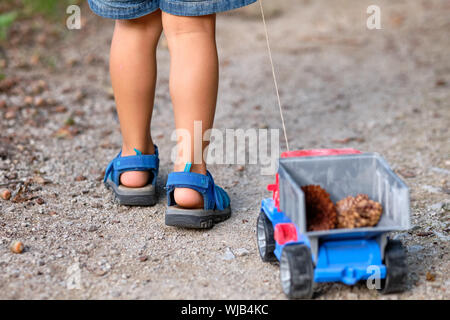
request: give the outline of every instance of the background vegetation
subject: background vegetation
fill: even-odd
[[[37,15],[41,15],[49,19],[56,19],[61,13],[65,12],[66,7],[71,4],[78,4],[82,2],[81,0],[2,0],[0,6],[0,41],[6,41],[8,30],[15,21],[22,18],[28,18]]]

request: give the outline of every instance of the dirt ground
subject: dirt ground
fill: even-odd
[[[284,299],[279,282],[279,265],[261,262],[256,246],[255,227],[261,200],[271,195],[265,188],[275,177],[260,175],[259,165],[215,165],[210,168],[216,181],[228,191],[232,200],[233,214],[231,219],[204,232],[167,227],[164,223],[165,197],[163,186],[171,168],[170,153],[175,143],[169,138],[174,126],[168,87],[169,55],[163,40],[158,51],[159,75],[153,124],[153,136],[160,149],[159,203],[154,207],[138,208],[118,206],[101,182],[103,170],[120,149],[121,140],[108,73],[108,56],[113,23],[90,14],[88,7],[82,7],[83,25],[82,30],[66,31],[62,39],[55,36],[51,28],[15,26],[12,31],[12,41],[5,47],[8,58],[6,77],[18,81],[0,89],[0,144],[0,189],[6,187],[12,191],[12,199],[0,201],[0,299]],[[361,284],[351,287],[340,284],[323,284],[316,287],[316,299],[449,299],[450,177],[450,37],[450,4],[447,0],[395,1],[366,1],[285,0],[276,5],[266,0],[269,30],[291,149],[330,147],[351,147],[382,154],[410,188],[412,229],[392,236],[402,240],[408,251],[409,289],[406,293],[383,296]],[[220,89],[215,128],[282,128],[265,45],[264,30],[255,4],[250,8],[218,16],[218,42],[221,64]],[[381,30],[366,29],[367,7],[373,3],[381,7]],[[26,244],[23,254],[11,254],[9,246],[14,239]]]

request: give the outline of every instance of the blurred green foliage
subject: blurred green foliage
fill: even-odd
[[[11,11],[6,13],[0,14],[0,41],[5,39],[7,35],[7,32],[9,28],[15,20],[16,19],[18,14],[17,13],[16,11]]]
[[[50,16],[55,15],[58,10],[58,5],[59,3],[63,3],[66,1],[56,0],[22,0],[24,7],[25,13],[27,14],[40,13]]]
[[[68,5],[75,4],[80,4],[83,0],[1,0],[0,9],[0,41],[5,40],[9,27],[13,24],[16,19],[31,17],[37,14],[49,19],[55,19],[65,14],[65,11]]]

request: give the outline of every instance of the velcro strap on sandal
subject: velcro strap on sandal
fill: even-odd
[[[114,159],[113,164],[114,169],[121,172],[126,171],[130,171],[137,170],[135,171],[143,170],[147,170],[157,168],[159,164],[159,161],[156,155],[139,155],[137,156],[131,156],[121,157]]]
[[[195,187],[206,190],[208,187],[209,181],[208,177],[202,174],[195,173],[191,172],[174,172],[169,174],[166,186],[168,188],[174,187],[189,186]]]

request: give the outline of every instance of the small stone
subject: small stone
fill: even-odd
[[[236,171],[241,172],[245,170],[245,167],[242,165],[241,165],[237,167],[236,170]]]
[[[231,248],[226,248],[224,255],[222,256],[222,260],[226,260],[227,261],[235,259],[235,255],[233,253],[230,249]]]
[[[7,107],[6,101],[2,100],[0,100],[0,109],[3,109]]]
[[[434,211],[438,211],[444,207],[444,202],[437,202],[439,203],[435,203],[429,206],[429,210],[430,209]]]
[[[9,200],[11,198],[11,194],[10,190],[6,189],[2,189],[0,192],[0,195],[3,200]]]
[[[76,90],[75,97],[75,101],[80,102],[84,99],[86,95],[82,90],[78,90],[77,92]]]
[[[424,237],[430,236],[434,234],[433,232],[420,232],[416,234],[417,236]]]
[[[414,171],[406,169],[402,169],[404,170],[398,170],[398,173],[404,177],[405,178],[412,178],[416,177],[416,173]]]
[[[12,110],[10,110],[6,112],[4,116],[6,120],[10,120],[16,118],[16,112]]]
[[[59,113],[63,113],[67,111],[67,108],[66,107],[62,105],[59,105],[53,108],[53,112]]]
[[[148,260],[148,256],[144,255],[142,256],[140,256],[139,259],[140,262],[144,262]]]
[[[433,186],[427,185],[423,185],[422,188],[423,189],[428,192],[431,193],[440,193],[442,191],[441,188],[440,188]]]
[[[33,182],[39,184],[44,185],[46,182],[44,178],[38,175],[35,175],[32,179]]]
[[[414,246],[409,246],[408,248],[408,252],[411,253],[416,253],[423,250],[424,248],[423,246],[419,245],[412,245]]]
[[[46,105],[46,100],[44,98],[40,97],[36,98],[34,104],[36,105],[34,106],[40,107],[44,107],[42,106]]]
[[[89,225],[88,232],[94,232],[98,230],[99,228],[97,226],[91,225],[90,227]]]
[[[37,204],[41,205],[45,203],[45,201],[41,198],[37,198],[36,201]]]
[[[75,180],[76,181],[78,182],[87,180],[87,178],[85,176],[81,175],[80,175],[76,177]]]
[[[17,179],[18,176],[16,172],[11,172],[13,173],[6,174],[5,176],[8,180],[12,180]]]
[[[34,101],[33,97],[29,96],[26,96],[24,100],[24,103],[27,105],[32,105]]]
[[[10,246],[10,247],[11,252],[18,254],[22,253],[24,249],[24,244],[20,241],[13,241]]]
[[[55,211],[50,211],[48,214],[51,216],[56,216],[57,214],[57,212]]]
[[[243,248],[238,248],[240,249],[236,249],[235,252],[236,256],[243,257],[241,256],[246,256],[250,253],[249,252],[247,249]]]
[[[41,58],[39,54],[33,54],[30,58],[30,59],[29,63],[33,66],[35,66],[39,64]]]

